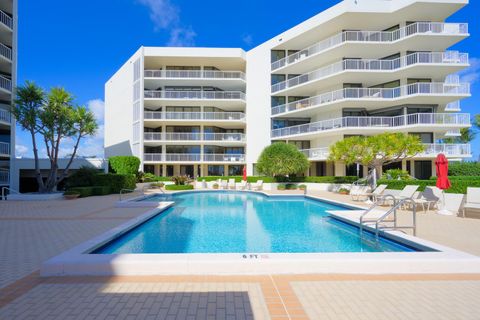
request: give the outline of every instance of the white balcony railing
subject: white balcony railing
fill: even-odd
[[[1,88],[10,92],[12,91],[12,85],[11,80],[2,76],[0,76],[0,88]]]
[[[418,22],[393,31],[345,31],[323,40],[311,46],[272,63],[271,70],[273,71],[285,66],[298,62],[312,56],[328,50],[341,44],[346,42],[381,43],[388,43],[397,41],[416,34],[443,35],[468,35],[468,24],[464,23],[448,23],[426,22]]]
[[[233,121],[231,120],[240,121],[245,120],[245,114],[241,112],[172,112],[144,111],[144,119],[151,120],[208,120],[216,120]]]
[[[346,59],[310,72],[273,85],[272,84],[271,91],[276,92],[289,88],[295,87],[305,83],[325,78],[344,71],[391,71],[417,64],[442,64],[467,65],[469,60],[467,53],[460,53],[456,51],[448,51],[446,52],[417,52],[394,59],[388,60],[366,59]]]
[[[425,144],[425,150],[418,156],[430,156],[434,157],[441,153],[445,154],[446,156],[455,157],[457,156],[462,157],[467,156],[471,156],[471,144]]]
[[[238,91],[172,91],[144,90],[144,98],[155,99],[182,99],[205,100],[245,100],[245,93]]]
[[[0,109],[0,122],[11,123],[11,114],[10,112],[6,110]]]
[[[460,101],[457,100],[457,101],[452,102],[447,104],[445,108],[445,111],[452,112],[457,112],[461,111],[461,108]]]
[[[0,11],[0,22],[2,23],[11,29],[13,29],[13,19],[11,17],[1,10]]]
[[[245,134],[241,133],[169,133],[171,132],[163,133],[159,133],[145,132],[144,135],[144,140],[151,141],[208,141],[225,141],[240,142],[245,141]]]
[[[0,168],[0,185],[8,185],[9,183],[9,170],[7,169]]]
[[[144,77],[147,78],[176,79],[176,78],[201,79],[234,79],[245,80],[245,73],[240,71],[225,71],[203,70],[144,70]]]
[[[272,130],[272,138],[287,136],[345,128],[395,128],[404,126],[423,125],[453,125],[465,127],[470,126],[470,114],[435,113],[419,113],[390,117],[377,117],[373,116],[357,117],[345,117],[326,120],[311,123]]]
[[[12,49],[9,47],[1,43],[0,44],[0,55],[8,59],[8,60],[12,60]]]
[[[212,162],[245,162],[245,155],[241,154],[203,154],[203,158],[201,154],[174,154],[148,153],[144,155],[144,161],[149,162]]]
[[[326,93],[313,97],[278,106],[272,108],[272,114],[274,115],[306,108],[315,107],[340,101],[349,99],[360,100],[369,100],[376,99],[380,100],[396,99],[413,95],[470,95],[470,85],[467,83],[454,84],[438,83],[415,83],[394,88],[346,88]]]
[[[448,157],[466,157],[471,156],[471,144],[424,144],[425,148],[424,152],[417,155],[423,157],[436,157],[439,153],[443,153]],[[329,147],[325,147],[321,148],[318,148],[299,150],[306,155],[309,160],[327,160],[329,156]]]
[[[1,142],[0,143],[0,156],[10,156],[10,145],[9,143]]]

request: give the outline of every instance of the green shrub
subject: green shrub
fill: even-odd
[[[286,188],[286,190],[296,190],[298,187],[298,185],[296,184],[287,183],[285,186]]]
[[[100,186],[109,186],[111,193],[119,193],[123,189],[136,189],[136,177],[133,175],[124,175],[108,173],[109,174],[100,174],[96,175],[95,180],[95,185]]]
[[[91,186],[93,185],[95,180],[95,176],[101,172],[97,169],[93,167],[87,166],[83,166],[74,172],[67,178],[66,185],[67,188],[76,187],[80,187]]]
[[[93,186],[92,189],[92,195],[99,196],[111,194],[111,188],[108,186]]]
[[[358,178],[354,176],[321,176],[299,177],[280,177],[254,176],[247,176],[247,182],[251,183],[255,183],[259,180],[263,180],[264,183],[286,182],[299,183],[325,183],[346,184],[350,184],[358,180]],[[243,176],[209,176],[207,177],[202,177],[198,178],[198,181],[216,181],[219,179],[224,180],[233,179],[237,182],[241,182]]]
[[[178,191],[181,190],[190,190],[194,189],[193,185],[167,185],[165,186],[166,190]]]
[[[174,176],[170,179],[176,184],[174,185],[186,185],[189,181],[190,179],[186,176]]]
[[[155,182],[157,183],[152,183],[151,182],[150,187],[154,187],[163,188],[165,185],[165,183],[161,182]]]
[[[377,184],[386,184],[388,189],[398,190],[402,190],[406,185],[419,185],[418,191],[424,191],[427,186],[436,186],[436,181],[432,179],[428,180],[409,180],[405,181],[397,180],[386,180],[382,179],[378,180]],[[460,180],[452,179],[451,183],[451,187],[447,190],[444,191],[447,193],[453,193],[466,194],[467,187],[480,187],[480,178],[476,180]]]
[[[302,184],[297,187],[301,190],[306,190],[307,188],[307,186],[303,184]]]
[[[278,184],[277,186],[277,190],[283,190],[281,191],[286,190],[286,185],[284,184]]]
[[[140,159],[134,156],[113,156],[108,159],[110,168],[113,173],[124,175],[135,175],[138,173],[140,164]]]
[[[480,162],[450,162],[449,165],[449,176],[475,176],[479,177],[480,175]]]
[[[68,190],[64,192],[63,195],[79,195],[81,194],[77,191],[73,190]]]
[[[67,190],[68,191],[66,192],[79,194],[81,198],[88,197],[93,195],[93,187],[74,187],[76,188],[71,188]]]
[[[403,170],[399,169],[388,169],[390,170],[386,170],[381,179],[405,180],[407,180],[412,179],[412,178],[408,172],[408,171]]]

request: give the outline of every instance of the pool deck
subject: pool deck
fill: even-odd
[[[67,201],[29,202],[0,202],[0,319],[264,319],[478,319],[478,307],[480,292],[480,274],[393,275],[340,275],[332,274],[231,276],[149,276],[40,278],[38,271],[42,262],[66,250],[144,213],[146,208],[115,208],[118,196],[107,196]],[[418,237],[480,256],[480,220],[441,216],[431,213],[418,213]],[[348,197],[325,192],[308,193],[342,202],[357,204]],[[400,219],[409,217],[401,212]]]

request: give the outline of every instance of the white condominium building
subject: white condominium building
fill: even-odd
[[[464,23],[444,22],[447,18],[467,4],[466,0],[346,0],[247,52],[241,49],[141,47],[105,85],[105,155],[137,155],[142,161],[143,171],[165,176],[180,175],[200,176],[215,175],[240,175],[245,164],[249,175],[256,174],[255,164],[263,148],[277,141],[295,144],[312,162],[306,175],[364,175],[366,170],[327,161],[330,145],[343,138],[355,135],[367,136],[385,132],[402,132],[417,135],[426,146],[425,151],[412,159],[389,167],[406,169],[416,178],[427,178],[435,174],[433,160],[439,152],[452,159],[471,157],[470,145],[456,141],[461,129],[470,127],[470,114],[461,112],[460,100],[470,96],[469,83],[461,83],[456,73],[469,66],[467,53],[449,50],[451,46],[468,37],[468,25]]]
[[[17,32],[17,0],[0,0],[0,187],[9,186],[11,171],[11,162],[14,157],[15,135],[15,122],[10,112],[10,107],[12,103],[12,90],[16,82]]]

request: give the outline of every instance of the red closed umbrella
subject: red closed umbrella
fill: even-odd
[[[243,180],[246,181],[247,179],[247,170],[245,165],[243,168]]]
[[[448,161],[444,154],[440,153],[437,157],[435,162],[436,168],[437,180],[436,185],[439,189],[444,190],[449,189],[451,185],[451,184],[448,178]]]
[[[444,154],[439,154],[436,159],[435,163],[436,167],[437,180],[436,185],[439,189],[444,190],[450,188],[451,184],[448,178],[448,161]],[[445,194],[446,193],[442,192],[443,198],[442,209],[437,211],[438,214],[447,215],[453,215],[453,213],[446,209]]]

